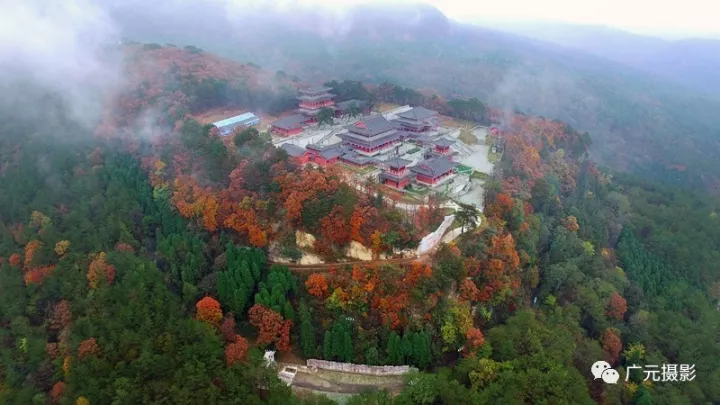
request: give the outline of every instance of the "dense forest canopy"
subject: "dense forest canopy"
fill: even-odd
[[[257,129],[242,129],[225,138],[190,114],[225,104],[254,110],[282,103],[292,79],[218,58],[195,48],[128,44],[127,86],[108,107],[98,126],[87,128],[68,117],[61,98],[29,98],[42,107],[22,115],[15,105],[3,104],[0,122],[0,404],[218,403],[329,404],[332,400],[312,395],[294,395],[261,360],[264,348],[286,355],[376,365],[413,365],[416,369],[400,392],[376,390],[351,398],[351,404],[592,404],[691,404],[720,402],[720,310],[720,274],[714,265],[718,250],[716,198],[604,172],[589,158],[590,136],[562,122],[516,113],[504,114],[501,134],[506,151],[485,183],[483,222],[424,261],[405,264],[338,265],[325,271],[298,272],[269,260],[273,253],[297,257],[296,230],[318,236],[312,252],[333,263],[352,242],[369,247],[375,256],[417,246],[419,238],[439,224],[444,213],[433,204],[410,216],[392,207],[380,196],[349,187],[339,170],[297,167]],[[413,100],[469,120],[491,119],[493,107],[477,99],[446,99],[388,83],[368,89],[355,82],[334,82],[346,98],[369,95],[375,101]],[[634,365],[695,364],[696,379],[682,383],[644,381],[641,372],[615,386],[596,381],[588,371],[597,360],[605,360],[624,377]]]

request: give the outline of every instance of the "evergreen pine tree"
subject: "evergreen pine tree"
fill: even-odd
[[[323,343],[323,356],[325,360],[332,360],[332,340],[333,338],[332,333],[332,329],[329,329],[325,331]]]
[[[402,342],[401,346],[402,350],[402,358],[401,363],[406,364],[411,362],[413,351],[412,339],[414,334],[410,331],[406,331],[402,338]]]
[[[258,263],[256,262],[252,262],[251,268],[251,272],[253,277],[256,281],[259,281],[261,277],[260,268]]]
[[[386,363],[393,365],[397,364],[397,359],[398,349],[396,346],[396,338],[398,337],[395,331],[392,331],[389,336],[388,340],[387,349],[387,356]]]
[[[343,361],[348,362],[352,362],[354,358],[354,353],[351,336],[349,331],[346,327],[345,333],[343,335],[342,349],[343,353]]]
[[[290,320],[295,320],[295,314],[291,304],[290,301],[285,301],[282,313],[284,318]]]
[[[300,303],[299,314],[301,322],[300,327],[300,337],[303,354],[306,358],[311,358],[315,356],[316,345],[315,336],[315,331],[309,311],[307,307],[304,303]]]
[[[342,326],[340,323],[336,323],[333,327],[332,346],[332,351],[331,351],[333,359],[341,359],[344,353],[343,348],[344,350],[344,331]]]

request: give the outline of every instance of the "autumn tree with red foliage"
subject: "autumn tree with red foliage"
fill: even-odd
[[[89,282],[90,288],[94,289],[98,287],[102,276],[108,284],[112,284],[114,282],[115,274],[115,267],[106,262],[106,255],[104,252],[100,252],[90,264],[87,276]]]
[[[472,327],[466,333],[466,338],[467,340],[463,352],[466,356],[470,357],[474,356],[478,348],[482,346],[485,342],[484,336],[480,330],[476,328]]]
[[[487,207],[486,212],[491,216],[498,218],[502,218],[508,213],[512,212],[514,205],[512,198],[507,194],[503,193],[499,193],[495,198],[494,202]]]
[[[248,229],[249,240],[250,244],[257,248],[261,248],[267,245],[267,233],[258,226],[252,224]]]
[[[224,317],[219,329],[224,338],[226,342],[231,343],[235,341],[236,337],[236,323],[234,317],[231,313],[227,313]]]
[[[95,338],[93,337],[81,342],[78,348],[78,359],[82,360],[88,356],[93,355],[98,355],[100,350],[99,346]]]
[[[345,213],[343,207],[337,205],[328,215],[320,220],[321,228],[321,234],[330,241],[333,245],[344,245],[350,240],[350,232],[349,227],[345,218]]]
[[[42,243],[37,240],[29,241],[25,247],[25,253],[24,268],[29,269],[32,265],[33,259],[38,250],[42,247]]]
[[[196,303],[196,319],[209,325],[214,327],[218,327],[223,316],[220,303],[211,297],[207,296]]]
[[[606,360],[611,364],[615,363],[622,349],[622,344],[621,340],[618,335],[620,333],[616,330],[611,328],[605,330],[601,337],[601,344],[606,354]]]
[[[282,316],[276,312],[265,307],[259,304],[255,304],[248,312],[248,317],[251,324],[258,329],[258,336],[256,342],[259,345],[267,345],[275,343],[278,350],[283,351],[290,351],[289,332],[292,327],[292,320],[283,320]]]
[[[9,266],[18,267],[21,265],[22,261],[21,255],[17,253],[13,253],[10,257],[8,261]]]
[[[69,304],[67,300],[61,300],[54,306],[50,320],[50,329],[53,330],[58,331],[65,328],[71,324],[72,320],[72,313],[71,315]]]
[[[57,381],[53,386],[50,393],[51,398],[54,403],[60,403],[64,395],[65,390],[66,386],[64,382],[62,381]]]
[[[428,278],[432,276],[432,269],[430,266],[419,261],[413,261],[411,267],[402,281],[404,289],[410,289],[415,287],[419,281],[423,278]]]
[[[625,314],[627,310],[627,303],[625,299],[618,293],[614,292],[609,299],[607,304],[606,311],[606,315],[620,321],[623,320]]]
[[[479,296],[480,296],[480,292],[475,283],[470,279],[464,279],[461,284],[460,289],[460,299],[466,301],[477,301]]]
[[[226,361],[228,367],[238,362],[242,362],[246,360],[249,346],[247,341],[243,337],[239,335],[235,335],[232,342],[227,345],[225,349]]]
[[[520,287],[520,276],[519,272],[520,258],[515,248],[515,241],[511,234],[492,236],[490,248],[488,252],[489,259],[488,264],[486,269],[480,273],[480,284],[478,300],[482,302],[491,302],[498,303],[503,301],[511,295],[511,293],[516,293]]]
[[[312,273],[308,278],[305,283],[308,293],[314,296],[319,298],[323,298],[327,295],[328,289],[328,284],[326,279],[324,275],[319,273]]]
[[[292,320],[285,320],[282,325],[279,336],[277,341],[276,346],[279,351],[285,352],[289,352],[292,350],[291,341],[291,332],[293,324]]]
[[[31,268],[27,270],[24,276],[24,280],[26,285],[35,284],[39,284],[52,273],[55,267],[53,264],[49,266],[44,266]]]
[[[575,216],[569,216],[565,219],[564,224],[566,228],[567,229],[572,232],[577,232],[579,229],[579,225]]]

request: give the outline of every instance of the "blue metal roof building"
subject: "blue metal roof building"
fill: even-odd
[[[213,123],[219,130],[222,136],[226,136],[234,131],[237,127],[244,126],[251,126],[259,124],[260,121],[259,118],[252,113],[248,112],[237,116],[221,120]]]

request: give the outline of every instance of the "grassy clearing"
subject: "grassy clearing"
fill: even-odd
[[[380,103],[377,107],[378,110],[382,113],[384,113],[392,110],[396,108],[400,107],[400,106],[396,104],[386,103]]]
[[[488,179],[488,174],[482,172],[476,171],[472,173],[471,178],[475,179],[479,179],[484,181]]]
[[[466,144],[471,145],[475,145],[479,143],[477,137],[468,130],[464,129],[462,129],[458,138],[458,139]]]
[[[464,129],[470,129],[478,125],[478,123],[472,121],[460,119],[442,115],[439,116],[439,117],[442,124],[446,126]]]

